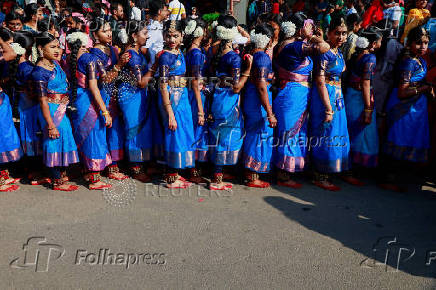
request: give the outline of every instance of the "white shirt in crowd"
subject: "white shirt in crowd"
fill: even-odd
[[[170,13],[169,20],[181,20],[181,18],[182,14],[186,14],[185,8],[183,4],[177,0],[172,0],[169,4],[169,9]]]
[[[142,17],[142,15],[141,10],[137,7],[135,6],[131,8],[131,15],[130,19],[132,20],[141,21]]]
[[[151,21],[147,28],[149,37],[146,43],[145,48],[147,48],[150,56],[150,64],[154,64],[156,54],[163,50],[164,45],[163,34],[163,24],[157,21],[153,20],[151,20]]]

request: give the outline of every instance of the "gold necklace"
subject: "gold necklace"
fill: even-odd
[[[54,70],[55,65],[49,61],[48,62],[47,64],[44,60],[43,64],[47,67],[52,70],[53,68]]]

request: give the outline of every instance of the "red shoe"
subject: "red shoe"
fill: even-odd
[[[51,183],[51,179],[49,178],[41,178],[37,180],[31,180],[30,183],[32,185],[40,185],[49,184]]]
[[[346,182],[352,185],[357,186],[364,186],[365,184],[365,183],[356,178],[352,176],[341,176],[341,179]]]
[[[124,180],[130,178],[122,173],[121,173],[118,166],[116,165],[110,165],[108,168],[108,175],[107,175],[109,179],[120,180]]]
[[[217,187],[214,183],[212,183],[209,185],[209,189],[212,190],[229,190],[233,188],[233,185],[228,183],[224,184],[225,185],[221,187]]]
[[[329,185],[326,185],[319,181],[313,181],[314,185],[315,185],[323,189],[336,192],[337,191],[341,190],[341,188],[335,185],[330,183]]]
[[[258,180],[257,184],[256,181],[251,181],[247,183],[246,182],[246,186],[254,188],[266,188],[270,187],[270,183],[264,181]]]
[[[383,189],[400,193],[404,193],[407,192],[407,189],[403,187],[398,186],[394,184],[386,183],[382,183],[384,184],[378,184],[379,187]]]
[[[0,189],[0,192],[10,192],[18,190],[20,187],[20,186],[15,184],[11,184],[11,185],[3,189]]]
[[[172,189],[185,189],[191,186],[193,184],[191,183],[185,182],[180,179],[177,180],[171,183],[166,183],[166,187]]]
[[[296,183],[298,182],[293,181],[293,184],[287,183],[288,182],[289,182],[289,180],[287,181],[277,181],[277,184],[280,186],[287,187],[295,189],[298,189],[302,187],[302,184],[300,183]]]
[[[94,187],[91,187],[91,185],[89,186],[89,190],[101,190],[109,188],[113,187],[112,186],[111,184],[102,184],[102,185]]]
[[[52,183],[52,188],[53,190],[62,191],[73,191],[78,190],[79,187],[76,185],[68,185],[68,187],[63,188],[61,187],[65,182],[61,179],[57,179],[59,180],[54,180]]]
[[[13,184],[17,183],[22,179],[20,178],[9,178],[9,179],[5,181],[5,185]]]

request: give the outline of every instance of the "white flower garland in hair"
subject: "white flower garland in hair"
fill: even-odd
[[[255,44],[255,47],[258,48],[265,49],[268,44],[270,40],[270,38],[266,35],[259,33],[257,35],[253,29],[250,34],[250,41]]]
[[[26,49],[25,49],[18,43],[13,42],[13,43],[10,44],[11,47],[17,55],[21,55],[20,56],[25,54],[26,53]]]
[[[81,40],[80,41],[82,45],[86,45],[88,42],[88,35],[82,32],[74,32],[66,36],[66,39],[68,43],[73,43],[77,41],[77,40]]]
[[[36,45],[35,43],[32,47],[31,59],[30,57],[30,59],[33,64],[35,64],[37,62],[38,58],[38,50],[36,46]]]
[[[204,31],[203,31],[202,27],[197,27],[193,33],[193,37],[195,38],[200,37],[204,35]]]
[[[281,28],[284,33],[286,37],[291,37],[295,34],[296,30],[296,26],[293,22],[289,21],[285,22],[284,21],[281,25]]]
[[[128,40],[128,36],[125,28],[121,28],[118,34],[118,36],[122,44],[127,44]]]
[[[218,21],[216,20],[212,22],[211,27],[213,29],[218,26]]]
[[[359,36],[356,41],[356,47],[361,49],[365,49],[369,46],[369,42],[367,38],[365,37],[363,37]]]
[[[216,27],[216,34],[218,39],[225,40],[231,40],[238,34],[238,30],[236,26],[231,28],[226,28],[223,26],[220,25]]]
[[[190,20],[187,24],[184,30],[185,34],[188,35],[192,34],[195,31],[197,24],[195,20]]]

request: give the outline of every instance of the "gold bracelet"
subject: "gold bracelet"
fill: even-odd
[[[56,127],[55,127],[48,128],[49,131],[55,129],[56,129]]]
[[[334,113],[334,111],[333,110],[329,111],[326,110],[325,113],[328,115],[333,115]]]
[[[171,103],[164,103],[164,106],[171,106]]]
[[[120,70],[118,67],[117,68],[115,64],[113,68],[116,72],[119,72]]]
[[[417,87],[413,88],[415,89],[415,95],[418,95],[419,93]]]
[[[249,77],[251,76],[248,74],[242,74],[242,76]]]
[[[109,111],[105,110],[107,111],[102,111],[102,115],[105,116],[109,116],[110,115]]]
[[[372,112],[375,110],[371,109],[364,109],[365,112]]]

